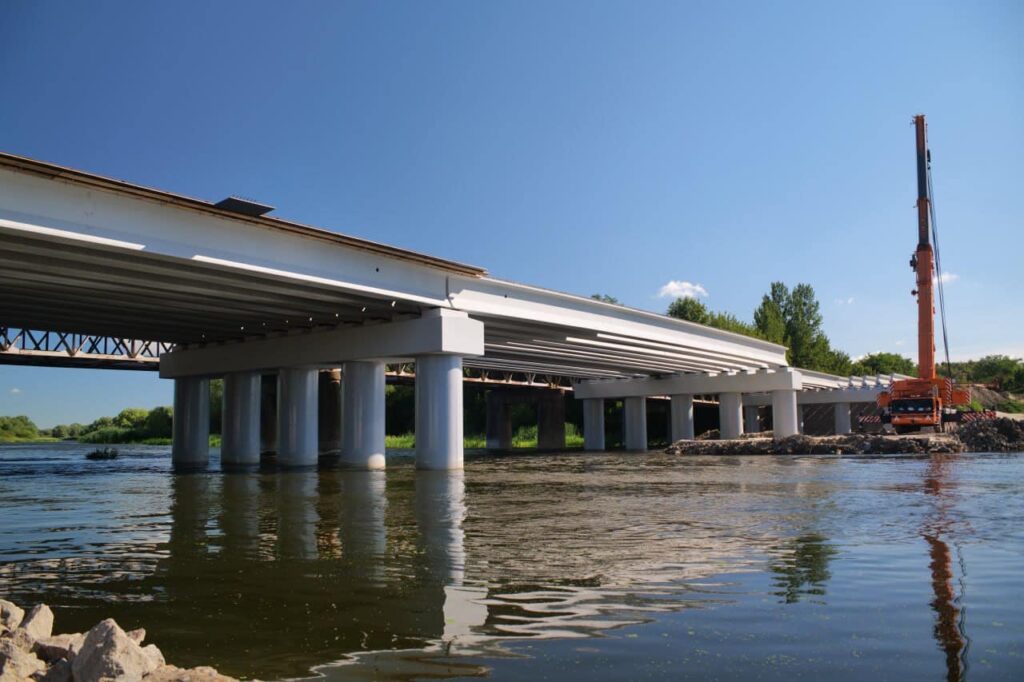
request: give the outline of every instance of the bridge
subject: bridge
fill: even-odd
[[[0,363],[152,370],[174,383],[173,463],[180,467],[205,466],[208,459],[209,379],[225,379],[221,459],[227,466],[259,462],[262,376],[277,377],[277,461],[283,466],[315,466],[319,452],[318,406],[321,390],[335,390],[341,463],[358,469],[384,467],[384,387],[388,376],[415,380],[417,466],[426,469],[460,469],[463,463],[462,388],[466,380],[568,389],[583,402],[585,449],[605,449],[605,400],[622,400],[626,448],[639,451],[647,449],[647,399],[670,399],[670,434],[673,439],[693,437],[693,398],[712,395],[718,402],[722,437],[734,437],[754,428],[756,411],[769,406],[776,438],[800,432],[800,405],[834,403],[837,432],[849,431],[851,402],[872,402],[889,378],[842,378],[788,367],[782,346],[657,314],[491,277],[484,269],[278,218],[270,206],[233,196],[214,203],[8,154],[0,154]],[[504,446],[508,404],[497,392],[488,429],[496,447]],[[545,430],[558,432],[557,409]],[[322,382],[323,369],[334,371],[334,381]]]

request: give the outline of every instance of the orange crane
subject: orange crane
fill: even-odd
[[[918,377],[894,381],[887,392],[880,394],[877,401],[878,406],[883,409],[882,422],[891,424],[898,434],[930,427],[941,431],[944,423],[959,421],[959,414],[954,407],[966,405],[971,401],[970,391],[955,388],[952,379],[937,377],[935,364],[934,299],[936,267],[937,235],[935,229],[934,208],[931,198],[930,153],[927,144],[927,128],[924,115],[916,115],[913,120],[916,134],[916,156],[918,191],[918,246],[910,261],[911,268],[915,271],[917,288],[911,293],[917,297],[918,309]],[[941,303],[942,295],[941,272],[938,282]],[[943,308],[943,328],[945,340],[945,317]],[[948,364],[948,345],[946,352]]]

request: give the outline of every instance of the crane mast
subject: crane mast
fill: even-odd
[[[911,263],[916,272],[916,293],[918,304],[918,379],[931,380],[935,379],[934,290],[934,255],[930,235],[930,203],[928,175],[929,171],[930,155],[927,145],[927,127],[924,115],[915,115],[914,120],[916,136],[918,198],[917,202],[918,222],[918,245]]]
[[[882,421],[891,425],[900,434],[924,428],[942,429],[944,423],[960,421],[960,415],[955,408],[970,403],[970,392],[955,387],[951,379],[937,377],[935,361],[935,290],[936,256],[932,238],[934,234],[930,176],[930,154],[927,143],[927,128],[924,115],[916,115],[913,119],[915,131],[918,196],[917,201],[918,245],[909,263],[916,274],[916,288],[912,293],[917,297],[918,315],[918,378],[899,378],[891,383],[888,391],[878,396],[877,404],[883,410]]]

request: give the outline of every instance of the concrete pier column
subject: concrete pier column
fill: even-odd
[[[260,446],[261,452],[277,453],[277,376],[272,374],[264,374],[261,378],[260,425]]]
[[[759,408],[756,406],[743,406],[743,427],[744,433],[757,433],[761,431],[760,427]]]
[[[771,391],[773,418],[773,426],[774,438],[778,439],[794,435],[800,431],[798,422],[796,390],[792,389],[783,389]]]
[[[588,451],[602,451],[606,449],[605,438],[605,423],[604,400],[599,398],[589,398],[583,400],[584,444],[584,449]]]
[[[646,397],[630,397],[623,400],[623,416],[625,448],[629,450],[640,451],[647,451]]]
[[[415,415],[416,465],[418,469],[448,470],[463,469],[463,424],[462,357],[453,355],[426,355],[416,358]]]
[[[175,378],[174,391],[173,422],[172,463],[175,468],[198,468],[207,466],[209,451],[209,379],[194,377]]]
[[[232,373],[224,375],[221,460],[222,466],[241,465],[259,465],[261,446],[260,439],[260,418],[261,376],[257,371]]]
[[[742,433],[742,394],[738,393],[724,393],[719,395],[720,439],[734,439],[739,437]]]
[[[538,448],[546,450],[565,450],[565,408],[564,397],[561,391],[544,392],[537,403],[538,433]]]
[[[319,371],[318,380],[318,418],[319,442],[318,446],[320,454],[336,454],[341,450],[342,436],[342,414],[341,410],[342,392],[342,373],[341,368]]]
[[[691,440],[695,437],[694,429],[693,395],[672,395],[670,399],[670,438],[672,442],[684,439]]]
[[[834,406],[834,430],[837,435],[842,435],[851,433],[852,429],[851,422],[851,407],[850,403],[836,403]]]
[[[492,389],[486,392],[486,448],[494,450],[508,450],[512,448],[512,432],[511,413],[505,391]]]
[[[385,465],[385,366],[383,362],[359,362],[345,362],[342,398],[343,419],[342,434],[341,463],[346,466],[361,469],[383,469]]]
[[[316,466],[318,460],[318,403],[317,399],[318,381],[318,370],[314,368],[282,368],[278,375],[278,464],[288,467]]]

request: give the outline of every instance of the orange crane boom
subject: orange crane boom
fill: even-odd
[[[930,153],[927,143],[927,128],[924,115],[916,115],[913,119],[915,130],[917,181],[918,245],[909,263],[916,273],[916,289],[911,293],[917,297],[918,311],[918,378],[894,381],[887,392],[879,395],[877,403],[883,410],[882,421],[893,425],[897,432],[905,432],[926,427],[941,429],[943,422],[959,420],[954,406],[970,403],[970,391],[955,390],[951,378],[938,378],[935,365],[934,298],[935,256],[931,238],[933,231],[929,175],[930,171]]]

